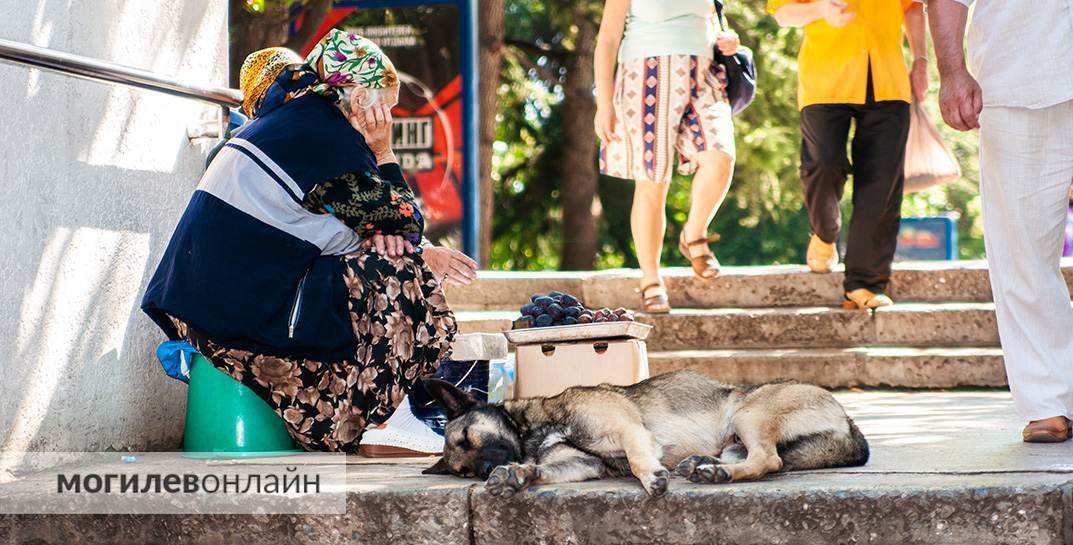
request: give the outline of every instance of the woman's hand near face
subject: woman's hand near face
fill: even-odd
[[[423,249],[424,261],[437,278],[452,284],[467,285],[471,284],[476,277],[477,263],[463,253],[452,249],[436,246],[430,246]]]
[[[393,119],[391,113],[391,105],[384,101],[378,100],[372,106],[364,108],[360,105],[365,98],[365,93],[359,91],[351,94],[350,109],[352,113],[349,118],[351,124],[365,139],[366,143],[373,152],[379,165],[397,161],[392,149],[392,137]]]

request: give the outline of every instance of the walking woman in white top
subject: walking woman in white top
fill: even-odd
[[[718,46],[723,55],[733,55],[740,45],[736,33],[718,32],[712,0],[606,0],[595,53],[597,108],[594,128],[602,143],[600,153],[601,173],[635,181],[635,191],[631,217],[632,232],[642,275],[640,290],[642,312],[669,313],[670,307],[658,268],[666,226],[665,206],[675,150],[679,156],[678,172],[693,175],[690,210],[678,247],[690,262],[696,275],[709,280],[719,275],[719,263],[707,245],[718,237],[706,233],[709,225],[726,194],[733,171],[735,149],[731,111],[725,92],[725,74],[721,65],[713,64],[713,47]]]

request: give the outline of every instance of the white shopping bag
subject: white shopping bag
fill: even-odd
[[[910,112],[911,118],[904,163],[905,179],[904,192],[912,192],[952,181],[960,177],[961,173],[959,165],[951,150],[943,140],[931,119],[920,103],[912,102]]]

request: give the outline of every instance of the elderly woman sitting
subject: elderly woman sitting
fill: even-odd
[[[476,264],[462,254],[423,242],[424,220],[391,149],[391,108],[398,98],[398,80],[392,64],[374,43],[356,35],[332,30],[304,61],[288,50],[277,48],[252,53],[242,67],[243,109],[254,119],[229,141],[211,163],[183,215],[148,288],[141,308],[173,339],[188,339],[214,366],[250,387],[282,416],[295,440],[306,449],[355,452],[366,428],[386,421],[417,380],[435,371],[456,331],[455,319],[444,298],[441,281],[469,283]]]

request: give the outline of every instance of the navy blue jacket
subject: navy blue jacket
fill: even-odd
[[[223,345],[259,353],[336,361],[353,355],[356,343],[349,315],[342,256],[358,249],[362,240],[336,217],[312,213],[301,206],[304,196],[319,183],[348,172],[377,171],[376,160],[361,136],[327,98],[310,93],[261,113],[221,150],[206,172],[180,220],[142,301],[142,309],[173,339],[178,335],[167,315],[177,317],[205,337]]]

